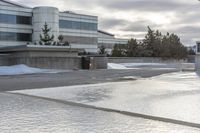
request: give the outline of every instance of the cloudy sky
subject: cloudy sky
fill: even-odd
[[[13,1],[27,5],[31,7],[45,5],[58,7],[62,11],[68,10],[73,11],[79,13],[84,13],[92,15],[97,15],[99,18],[99,29],[107,31],[116,34],[117,37],[129,38],[132,37],[140,39],[144,37],[148,26],[154,29],[158,29],[164,33],[169,32],[178,34],[181,38],[182,42],[186,45],[194,45],[196,40],[200,40],[200,2],[197,0],[136,0],[13,0]]]

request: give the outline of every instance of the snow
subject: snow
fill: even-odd
[[[162,66],[166,66],[166,64],[160,63],[118,63],[120,64],[114,63],[108,63],[108,69],[131,69],[128,67],[135,67],[150,66],[157,66],[161,67]]]
[[[18,75],[27,74],[42,73],[57,73],[65,70],[55,70],[45,69],[41,69],[37,68],[29,67],[23,64],[19,64],[21,65],[6,66],[0,66],[0,75]]]
[[[159,63],[122,63],[120,64],[126,67],[130,67],[141,66],[164,66],[167,64]]]
[[[108,69],[129,69],[123,65],[114,63],[108,63]]]

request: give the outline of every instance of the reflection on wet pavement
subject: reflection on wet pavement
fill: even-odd
[[[103,133],[101,132],[110,133],[124,133],[131,133],[135,132],[140,133],[193,133],[199,133],[200,129],[187,127],[179,125],[166,123],[162,122],[131,117],[115,113],[101,111],[93,109],[84,108],[73,106],[68,105],[56,102],[44,100],[36,98],[24,96],[5,93],[0,93],[0,129],[1,133],[12,133],[10,132],[19,133],[44,133],[48,132],[57,133]]]
[[[177,73],[167,74],[147,79],[141,79],[134,81],[127,82],[109,83],[91,85],[87,85],[67,87],[62,87],[32,90],[14,91],[20,93],[62,100],[75,102],[79,103],[83,103],[89,105],[126,111],[143,114],[173,119],[179,120],[196,123],[200,124],[200,103],[199,105],[200,97],[200,80],[199,75],[193,72],[181,72]]]

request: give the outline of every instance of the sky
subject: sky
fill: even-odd
[[[112,33],[121,38],[132,38],[143,39],[147,31],[147,26],[149,26],[153,29],[157,29],[164,33],[168,32],[170,33],[174,33],[180,36],[181,40],[184,45],[189,46],[195,45],[195,41],[200,40],[200,1],[196,0],[134,0],[11,0],[30,7],[39,6],[53,6],[58,7],[60,11],[71,11],[86,14],[98,16],[99,24],[99,29]]]

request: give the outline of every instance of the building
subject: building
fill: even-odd
[[[100,48],[101,46],[105,47],[107,52],[109,53],[107,54],[111,54],[113,48],[115,44],[121,44],[123,45],[128,43],[128,40],[126,39],[115,38],[115,35],[101,30],[98,30],[98,47]]]
[[[63,41],[69,41],[71,48],[76,48],[85,49],[86,52],[93,53],[98,53],[98,46],[105,45],[108,50],[111,51],[111,49],[115,43],[124,43],[127,41],[123,40],[114,38],[114,35],[104,32],[98,30],[98,17],[89,15],[78,14],[73,12],[68,11],[64,12],[60,12],[57,8],[53,7],[40,7],[30,8],[26,6],[13,2],[6,0],[0,0],[0,46],[12,46],[28,44],[33,45],[39,45],[40,37],[41,32],[42,34],[42,29],[45,23],[46,22],[51,29],[51,34],[55,35],[55,40],[56,42],[59,35],[63,35],[64,39]]]
[[[18,4],[5,0],[0,0],[0,45],[2,46],[23,45],[28,43],[37,44],[40,40],[40,36],[43,27],[46,21],[51,30],[51,32],[55,37],[56,40],[59,35],[64,35],[64,40],[70,41],[71,47],[76,48],[84,48],[88,52],[97,52],[97,42],[98,34],[97,30],[98,22],[98,18],[95,16],[84,15],[71,12],[59,12],[58,8],[50,7],[41,7],[29,8],[20,4]]]
[[[198,41],[196,47],[196,51],[195,64],[196,70],[200,71],[200,41]]]

